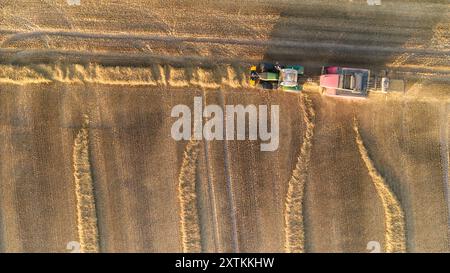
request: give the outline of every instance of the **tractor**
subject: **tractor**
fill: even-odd
[[[263,89],[279,89],[285,91],[301,91],[303,86],[299,84],[299,75],[304,75],[304,67],[299,65],[291,65],[285,66],[278,63],[273,64],[269,63],[262,63],[257,66],[255,65],[250,67],[250,77],[249,82],[251,86],[256,86]]]

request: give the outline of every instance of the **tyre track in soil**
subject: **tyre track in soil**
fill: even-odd
[[[197,169],[198,166],[199,142],[191,139],[186,145],[183,156],[182,165],[179,173],[178,184],[178,199],[180,207],[180,225],[182,245],[182,249],[184,253],[198,252],[202,252],[202,246],[200,222],[199,218],[200,218],[198,207],[197,185],[198,179]]]
[[[224,163],[226,184],[229,204],[230,204],[232,228],[232,248],[233,252],[238,253],[239,251],[238,231],[237,226],[237,221],[236,217],[237,213],[236,204],[235,198],[233,190],[233,182],[230,171],[229,158],[228,144],[226,139],[224,139],[223,144]],[[221,105],[223,110],[225,111],[225,100],[222,92],[220,92],[219,99]],[[224,130],[223,131],[224,137],[227,136],[226,125],[226,118],[223,123]],[[226,117],[226,113],[224,111],[225,115]]]
[[[89,135],[89,118],[86,114],[83,119],[83,124],[75,139],[73,147],[73,162],[75,189],[77,200],[77,224],[81,252],[95,253],[99,252],[99,238],[98,225],[95,196],[94,191],[94,181],[92,175],[92,169],[90,160]]]

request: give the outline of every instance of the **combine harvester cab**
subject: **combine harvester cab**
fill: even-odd
[[[367,69],[349,68],[333,66],[329,66],[327,67],[322,67],[322,72],[320,78],[320,86],[322,94],[330,96],[339,96],[351,98],[366,98],[368,95],[369,80],[370,76],[370,71]]]
[[[258,66],[252,66],[250,69],[250,77],[249,82],[251,86],[256,86],[263,89],[279,89],[285,91],[301,91],[302,87],[299,83],[299,75],[304,75],[304,70],[303,66],[298,65],[288,66],[283,66],[278,64],[262,63]]]

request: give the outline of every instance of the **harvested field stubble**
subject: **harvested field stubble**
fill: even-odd
[[[288,0],[273,1],[149,0],[110,1],[82,0],[80,6],[71,6],[64,0],[1,1],[0,36],[0,245],[2,251],[66,251],[66,244],[78,237],[86,251],[125,252],[237,251],[244,252],[365,252],[368,241],[377,240],[389,251],[448,252],[449,248],[448,177],[448,123],[436,113],[437,105],[450,101],[449,4],[447,0],[402,1],[383,0],[381,6],[369,7],[366,1]],[[314,86],[323,65],[336,65],[371,69],[371,76],[387,68],[391,77],[405,79],[405,93],[371,94],[365,102],[350,102],[318,95],[305,89],[314,106],[315,116],[309,118],[298,110],[297,94],[248,88],[248,66],[262,61],[303,65]],[[192,106],[192,97],[204,94],[209,104],[280,105],[280,143],[278,151],[267,153],[259,151],[260,141],[204,141],[202,153],[198,144],[175,142],[170,136],[170,109],[179,104]],[[81,113],[89,113],[90,125],[78,126]],[[354,129],[352,116],[358,116],[358,133]],[[314,146],[309,138],[314,131]]]

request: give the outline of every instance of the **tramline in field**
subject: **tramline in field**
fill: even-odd
[[[304,67],[300,65],[295,65],[285,66],[278,63],[273,64],[269,63],[262,63],[257,66],[251,66],[250,71],[250,78],[249,82],[251,86],[256,86],[263,89],[278,89],[286,91],[301,91],[303,86],[299,84],[299,75],[304,75]]]

